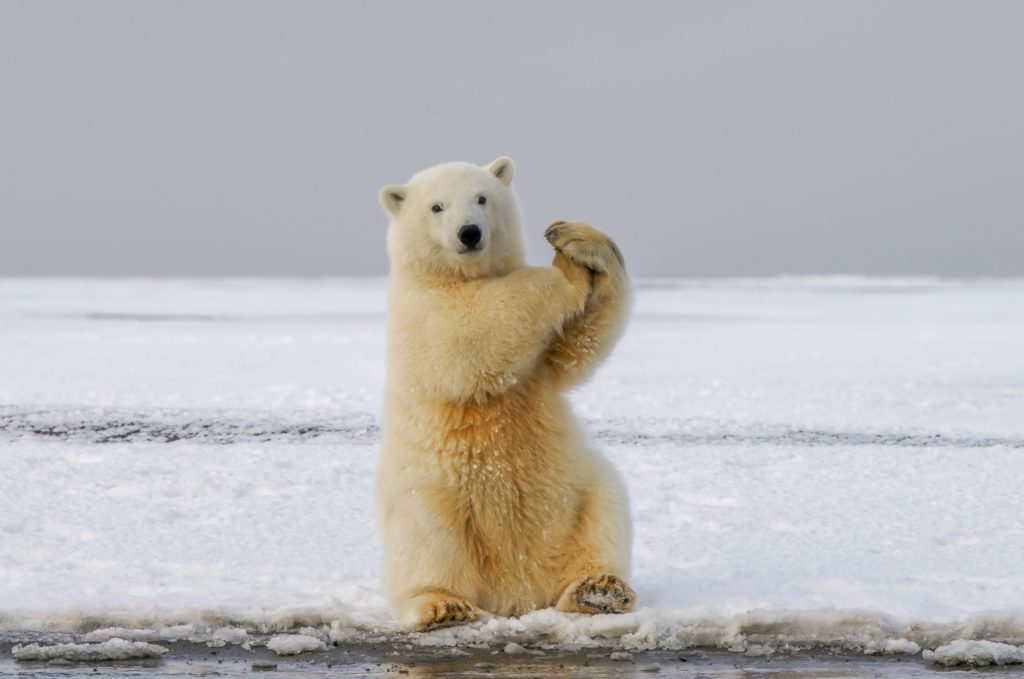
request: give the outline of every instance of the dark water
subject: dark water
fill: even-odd
[[[262,648],[250,652],[233,646],[214,650],[199,644],[170,644],[171,650],[159,659],[91,663],[15,662],[9,645],[0,646],[0,677],[212,677],[390,677],[401,679],[444,677],[577,677],[581,679],[665,677],[699,679],[764,679],[956,677],[1024,677],[1024,668],[942,669],[924,662],[919,657],[907,658],[830,655],[797,655],[751,658],[740,654],[687,652],[658,652],[633,654],[631,658],[612,660],[607,651],[514,656],[487,650],[475,650],[471,653],[391,647],[341,649],[281,658]]]

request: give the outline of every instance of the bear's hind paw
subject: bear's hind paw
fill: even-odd
[[[469,601],[453,595],[438,593],[420,595],[418,604],[414,630],[420,632],[439,628],[467,623],[477,619],[480,615],[479,611]]]
[[[575,581],[567,587],[560,598],[557,606],[559,610],[592,614],[624,613],[632,609],[636,601],[636,593],[622,578],[609,574],[601,574],[596,576],[586,576]]]

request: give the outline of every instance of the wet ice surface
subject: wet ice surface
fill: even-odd
[[[830,655],[749,656],[718,652],[653,652],[616,654],[615,660],[610,652],[549,652],[543,656],[529,655],[504,656],[500,651],[471,649],[467,653],[409,647],[353,647],[343,650],[337,648],[300,657],[277,657],[262,648],[247,653],[236,648],[212,649],[190,644],[174,644],[168,653],[159,659],[92,663],[11,662],[0,659],[0,676],[80,676],[103,677],[148,676],[173,677],[215,676],[280,677],[310,676],[325,677],[390,677],[395,679],[445,677],[579,677],[583,679],[667,677],[685,677],[689,679],[742,679],[899,678],[930,676],[957,677],[979,676],[977,670],[937,668],[911,658],[872,658]],[[983,670],[986,677],[1024,677],[1019,669],[996,667]],[[6,655],[0,645],[0,657]]]
[[[587,618],[540,611],[518,620],[494,619],[455,630],[408,636],[391,622],[378,586],[379,558],[372,498],[384,369],[385,289],[382,281],[0,281],[0,629],[17,641],[31,631],[74,632],[76,641],[188,639],[238,645],[275,632],[319,634],[326,642],[499,649],[509,642],[543,649],[670,649],[699,647],[776,654],[806,647],[883,655],[886,648],[934,648],[963,638],[1024,645],[1024,523],[1024,283],[851,279],[786,279],[770,281],[649,282],[641,286],[634,318],[618,351],[572,401],[598,445],[620,469],[630,489],[636,534],[633,584],[642,606],[633,616]]]

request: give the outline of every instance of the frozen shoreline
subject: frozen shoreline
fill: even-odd
[[[630,614],[589,616],[541,610],[516,618],[491,618],[466,625],[420,633],[409,632],[380,611],[375,615],[329,608],[306,607],[271,610],[168,610],[40,611],[0,616],[0,641],[8,643],[73,643],[99,644],[113,640],[160,643],[190,642],[216,648],[231,644],[246,649],[264,647],[271,637],[293,635],[320,640],[323,644],[418,648],[451,648],[502,649],[510,643],[534,650],[577,651],[581,650],[678,651],[697,649],[757,655],[783,655],[806,652],[863,655],[914,655],[962,640],[979,640],[1024,647],[1024,614],[1003,612],[980,613],[953,623],[904,621],[866,610],[758,611],[727,617],[696,616],[682,611],[655,611],[645,607]]]

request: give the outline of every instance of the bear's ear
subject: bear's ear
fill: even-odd
[[[379,198],[382,205],[389,215],[393,216],[397,215],[407,195],[407,190],[405,186],[389,185],[383,188],[380,193]]]
[[[488,165],[486,169],[502,182],[506,186],[510,185],[514,174],[514,163],[510,158],[503,156],[498,158]]]

